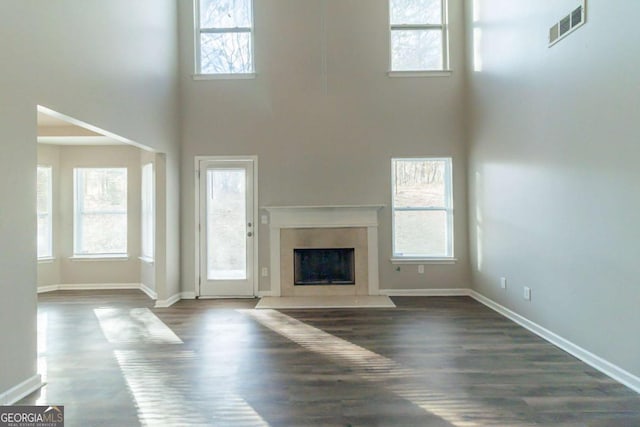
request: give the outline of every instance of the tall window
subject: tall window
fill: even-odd
[[[239,74],[250,74],[254,72],[253,44],[253,13],[252,0],[195,0],[196,16],[196,39],[197,73],[202,74],[232,75]]]
[[[442,71],[448,69],[448,48],[447,9],[446,0],[390,0],[391,71]]]
[[[392,187],[393,233],[393,258],[453,258],[453,214],[452,191],[452,158],[405,158],[403,159],[392,159]]]
[[[127,251],[127,168],[75,168],[74,175],[75,202],[74,207],[74,254],[78,256],[95,255],[126,255]]]
[[[52,166],[37,166],[37,257],[41,259],[53,257],[53,241],[52,236],[53,232],[52,215]]]
[[[153,164],[150,163],[143,166],[142,171],[142,184],[141,192],[142,196],[141,221],[141,254],[143,258],[154,259],[154,233],[155,211],[154,177]]]

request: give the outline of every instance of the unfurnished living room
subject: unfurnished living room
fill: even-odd
[[[640,276],[639,249],[640,115],[640,3],[627,0],[261,0],[0,0],[0,196],[0,426],[273,426],[640,426]]]

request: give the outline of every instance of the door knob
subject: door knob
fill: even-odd
[[[247,235],[248,237],[252,237],[253,235],[253,233],[252,232],[248,232]]]

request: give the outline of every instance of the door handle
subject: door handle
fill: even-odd
[[[253,235],[253,233],[252,232],[248,232],[247,235],[248,237],[252,237]]]

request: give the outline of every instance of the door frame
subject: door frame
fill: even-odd
[[[194,188],[195,201],[194,205],[195,209],[194,216],[194,258],[195,262],[194,267],[194,288],[196,299],[203,298],[226,298],[223,296],[215,297],[201,296],[200,288],[202,277],[201,279],[200,259],[202,254],[200,252],[201,245],[200,244],[200,211],[201,207],[200,192],[200,173],[201,163],[206,161],[231,162],[245,161],[253,163],[253,214],[252,221],[255,225],[253,239],[253,272],[252,276],[253,286],[253,295],[246,298],[252,298],[257,296],[259,292],[259,235],[258,231],[259,227],[258,182],[258,155],[248,155],[246,156],[194,156]]]

